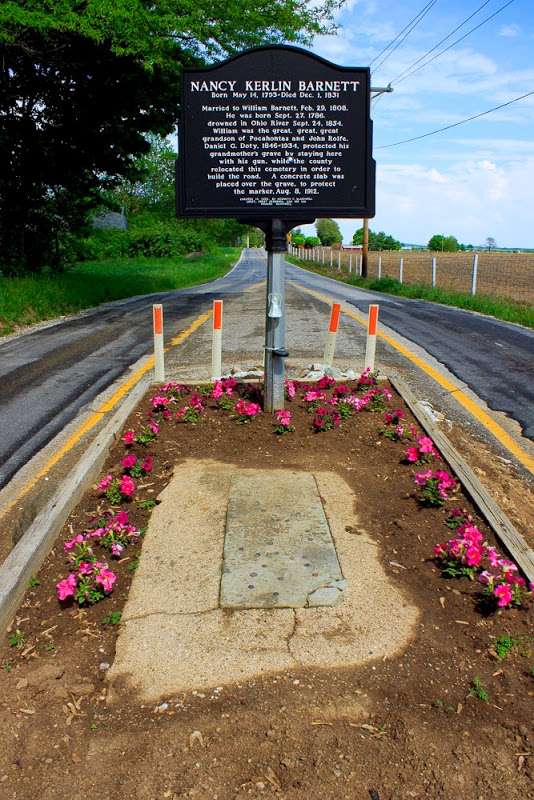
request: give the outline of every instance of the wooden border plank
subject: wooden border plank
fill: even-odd
[[[399,377],[391,377],[390,382],[403,399],[428,435],[432,438],[436,446],[455,474],[468,494],[500,541],[528,579],[534,582],[534,552],[506,515],[496,503],[487,490],[444,433],[436,424],[415,396],[404,380]]]

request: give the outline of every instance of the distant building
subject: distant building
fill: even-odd
[[[362,245],[342,245],[342,249],[344,252],[348,252],[359,253],[363,250]]]

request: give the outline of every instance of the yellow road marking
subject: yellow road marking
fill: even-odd
[[[483,426],[529,471],[534,475],[534,458],[516,442],[516,440],[477,403],[470,397],[456,384],[447,378],[393,337],[379,330],[376,335],[422,370],[455,398],[457,402],[473,415],[478,421]],[[345,315],[353,319],[365,328],[367,327],[367,317],[348,309],[345,304],[342,310]],[[329,304],[332,302],[332,298],[327,295],[307,289],[297,283],[300,289]]]
[[[67,440],[45,463],[22,488],[16,497],[0,511],[1,520],[23,497],[27,495],[40,480],[81,440],[83,436],[95,427],[102,419],[103,415],[110,412],[117,404],[139,381],[154,365],[154,356],[150,356],[143,365],[133,372],[131,376],[119,386],[110,398],[101,403],[98,407],[72,434]],[[180,345],[212,316],[212,310],[204,313],[194,320],[190,325],[171,340],[171,348]],[[167,346],[166,351],[171,349]]]

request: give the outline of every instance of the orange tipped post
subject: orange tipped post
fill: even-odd
[[[335,303],[332,305],[329,325],[325,347],[323,360],[324,364],[331,366],[333,362],[335,347],[341,312],[339,303]]]
[[[376,304],[370,304],[368,311],[368,317],[367,336],[364,368],[373,371],[375,363],[376,339],[378,320],[379,306]]]
[[[156,382],[162,382],[165,380],[164,357],[163,317],[163,308],[161,304],[153,304],[153,325],[154,347],[154,378]]]
[[[212,380],[216,380],[220,378],[222,374],[222,331],[223,309],[223,300],[213,300],[213,316],[212,339]]]

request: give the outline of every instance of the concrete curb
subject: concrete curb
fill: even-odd
[[[55,494],[39,513],[0,567],[0,629],[5,629],[10,623],[24,594],[30,577],[37,572],[53,546],[55,540],[67,518],[89,486],[94,482],[107,456],[116,434],[122,427],[126,419],[150,385],[150,378],[147,376],[134,386],[115,413],[84,454],[74,469]]]

